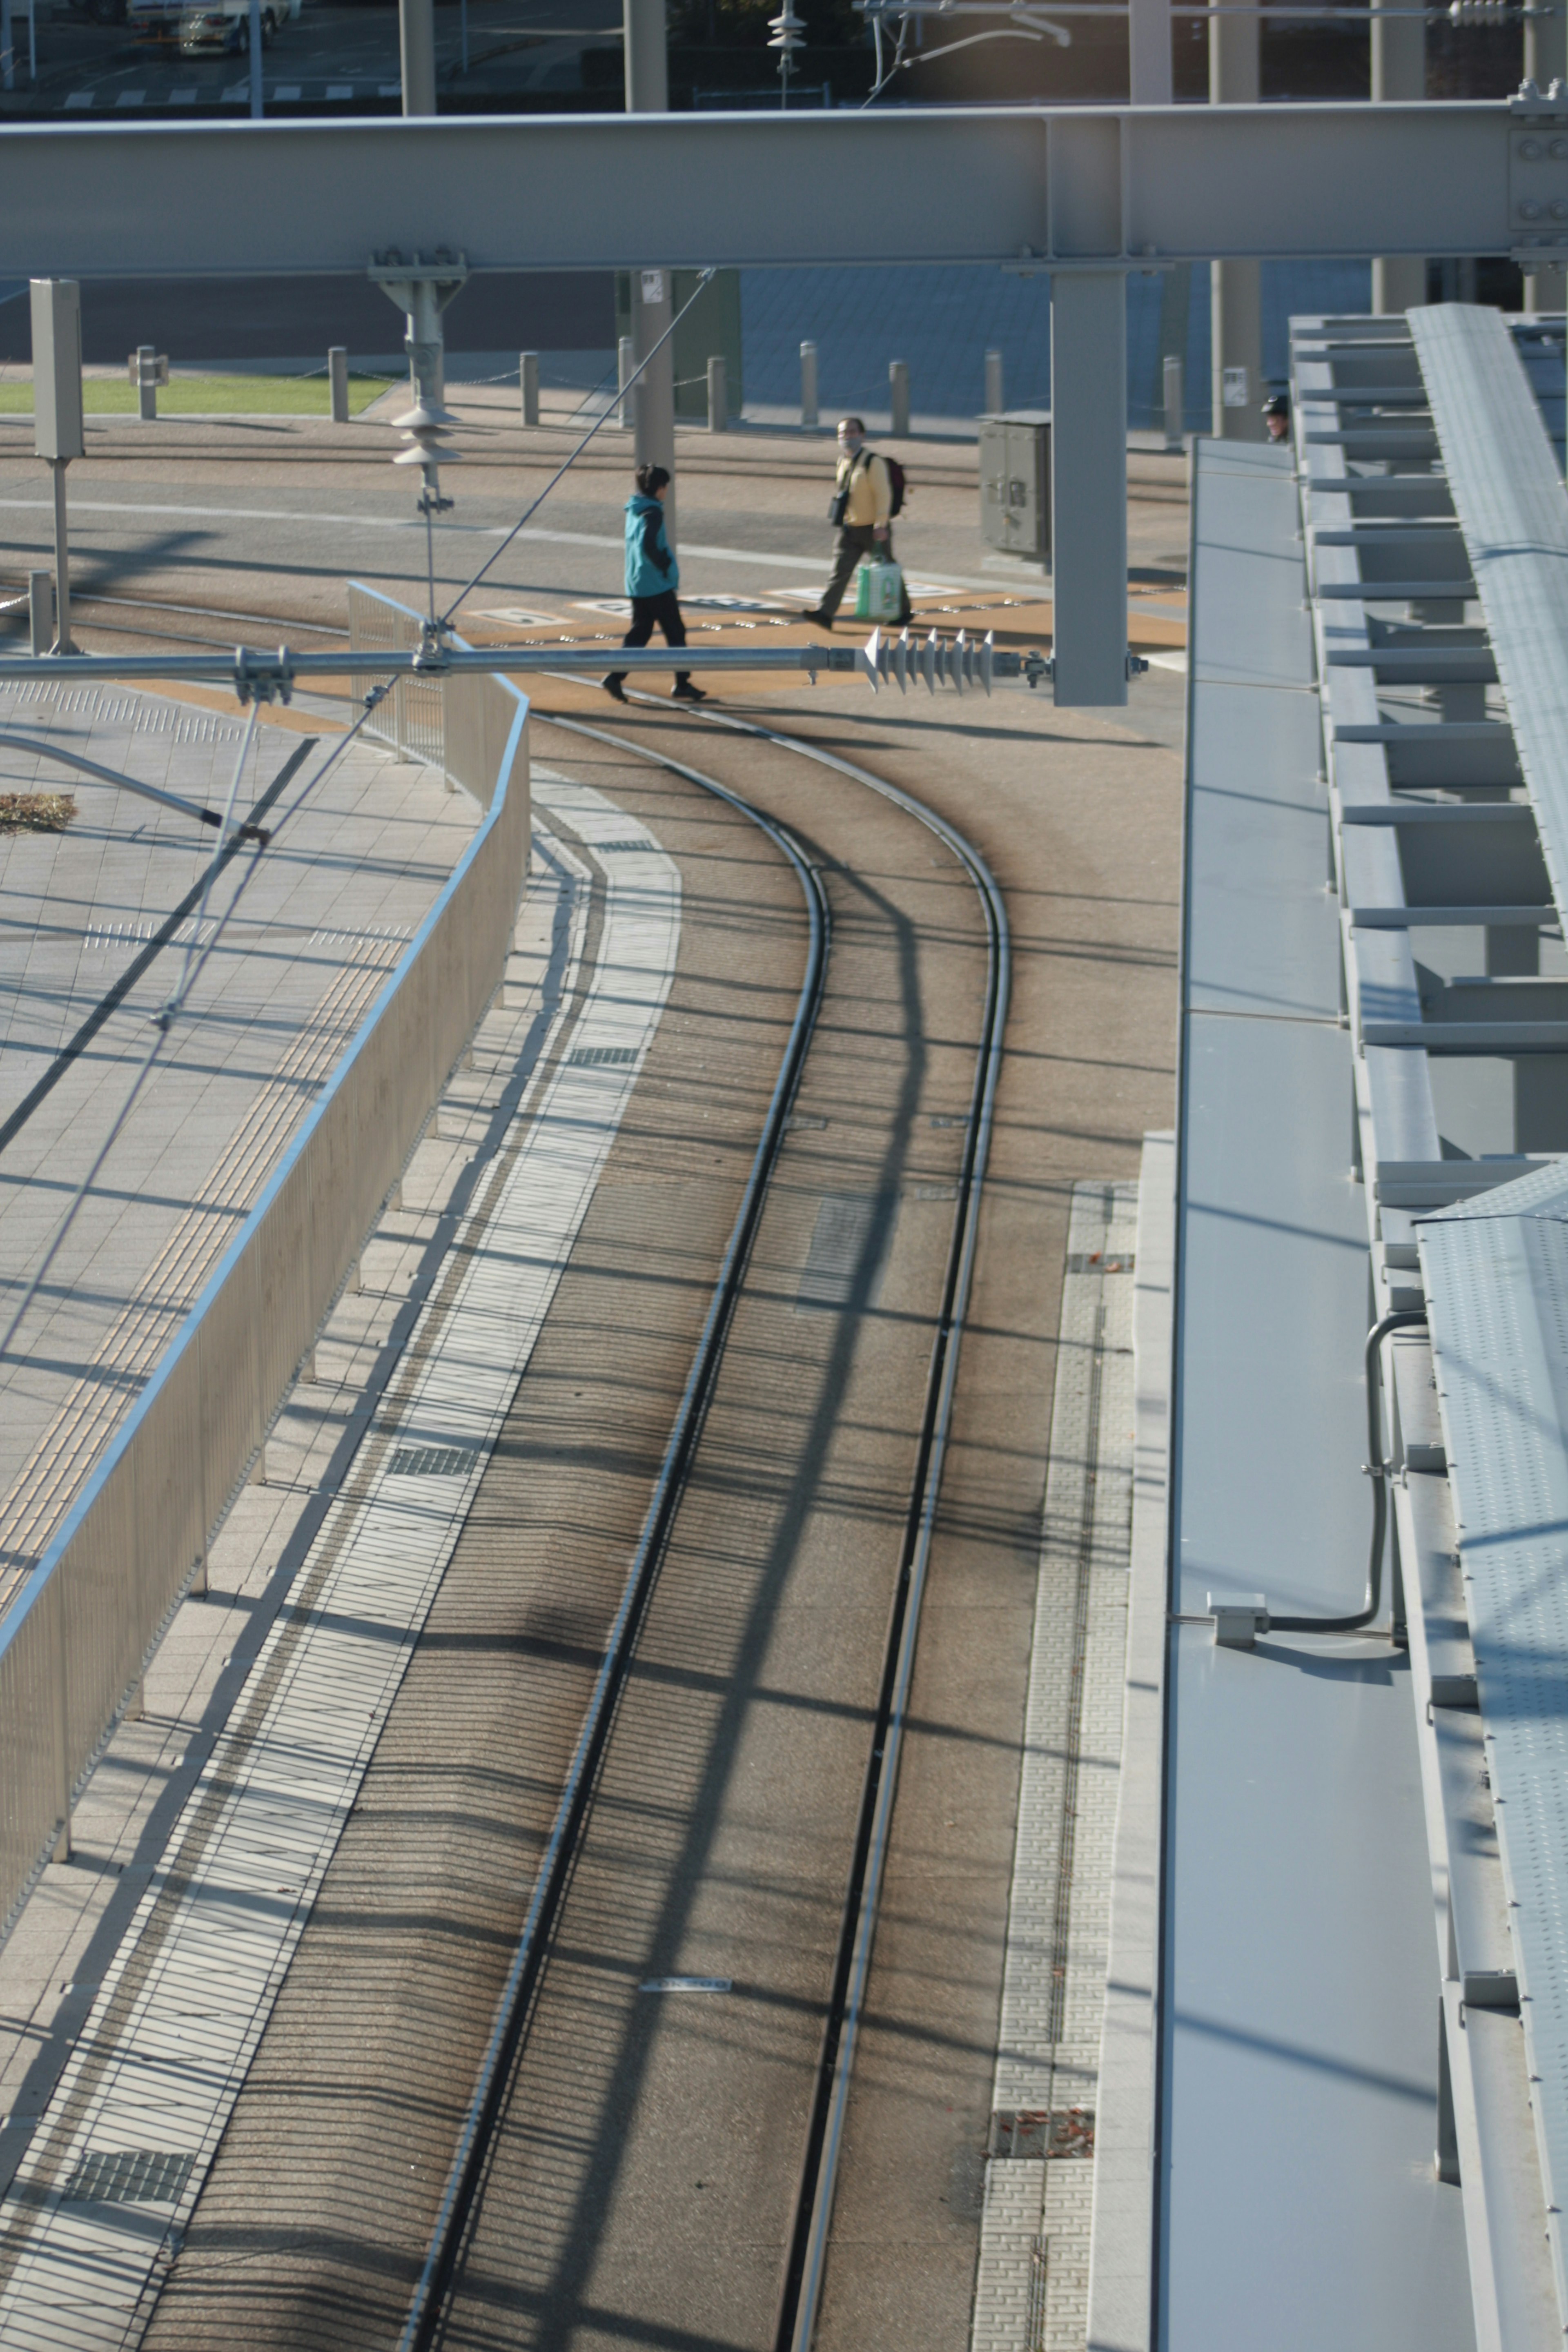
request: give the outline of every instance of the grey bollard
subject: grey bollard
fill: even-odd
[[[139,417],[141,421],[155,421],[157,416],[157,391],[156,350],[153,345],[142,345],[137,349],[137,373],[139,402]]]
[[[633,430],[635,393],[628,395],[627,385],[636,366],[633,338],[622,336],[618,341],[618,386],[620,394],[619,412],[617,421],[620,430]]]
[[[987,350],[984,355],[984,414],[994,416],[1001,415],[1005,409],[1003,353],[996,350]]]
[[[29,651],[34,656],[47,655],[52,650],[56,635],[55,602],[53,575],[48,570],[33,570],[28,572]]]
[[[1166,356],[1163,364],[1164,445],[1168,451],[1179,451],[1184,446],[1184,363],[1180,356]]]
[[[819,422],[817,346],[814,341],[803,341],[800,345],[801,387],[801,425],[803,429],[816,430]]]
[[[538,352],[527,352],[520,354],[520,378],[522,420],[526,426],[538,426],[540,420],[540,364]]]
[[[350,422],[348,375],[348,354],[346,347],[330,347],[328,353],[328,369],[331,420],[336,423]]]
[[[909,370],[907,362],[895,360],[889,363],[889,383],[891,415],[890,431],[893,437],[908,437],[910,427]]]
[[[712,355],[707,362],[708,428],[710,433],[724,433],[728,426],[727,373],[725,359],[721,355]]]

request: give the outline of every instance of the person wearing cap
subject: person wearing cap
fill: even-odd
[[[817,605],[803,616],[807,621],[828,630],[851,577],[862,561],[892,562],[891,525],[892,483],[885,459],[866,446],[864,419],[849,415],[837,426],[839,455],[834,495],[828,515],[838,530],[833,574]],[[907,588],[901,585],[900,622],[907,626],[912,616]]]
[[[1261,412],[1265,421],[1268,439],[1275,444],[1289,441],[1290,430],[1290,405],[1288,394],[1277,394],[1264,403]]]
[[[678,600],[679,568],[667,536],[662,501],[671,478],[667,468],[646,464],[636,470],[637,489],[625,509],[626,589],[632,606],[632,624],[622,642],[626,648],[646,647],[658,625],[669,647],[679,648],[686,645],[686,632]],[[671,698],[699,703],[708,698],[685,670],[677,672]],[[608,674],[603,681],[604,689],[617,700],[625,701],[625,670]]]

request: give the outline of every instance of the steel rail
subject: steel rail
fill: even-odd
[[[987,990],[939,1322],[930,1365],[917,1463],[886,1644],[881,1685],[860,1808],[775,2331],[775,2352],[809,2352],[819,2306],[856,2047],[864,2011],[924,1596],[978,1240],[979,1208],[992,1136],[1011,980],[1010,932],[1003,895],[983,857],[956,828],[919,799],[858,764],[809,741],[725,713],[699,710],[695,715],[710,724],[773,744],[859,782],[912,816],[952,849],[976,885],[987,927]]]
[[[425,2352],[437,2341],[556,1918],[561,1907],[620,1695],[697,1446],[825,988],[830,926],[826,895],[816,869],[789,831],[723,785],[675,759],[575,720],[551,719],[548,723],[638,756],[698,785],[752,821],[788,858],[800,880],[809,919],[808,951],[797,1006],[746,1185],[561,1796],[535,1886],[458,2138],[428,2250],[399,2340],[399,2352]]]

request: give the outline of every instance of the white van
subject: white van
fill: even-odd
[[[151,40],[176,42],[184,52],[213,49],[245,54],[249,50],[250,0],[129,0],[126,21],[132,32]],[[264,0],[260,13],[263,47],[268,46],[284,22],[300,15],[302,0]]]

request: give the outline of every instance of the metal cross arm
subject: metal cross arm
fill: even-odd
[[[0,730],[0,746],[56,762],[191,817],[216,829],[223,830],[222,816],[205,805],[170,793],[32,737]],[[30,675],[48,677],[66,671],[75,675],[104,675],[110,667],[102,656],[79,656],[28,657]],[[249,822],[230,823],[229,833],[265,846],[271,836],[268,829]]]
[[[963,262],[1092,268],[1207,258],[1509,254],[1528,238],[1568,246],[1568,155],[1555,152],[1568,108],[1541,101],[915,110],[269,122],[259,126],[15,124],[0,142],[0,275],[97,278],[161,275],[359,273],[385,248],[462,251],[471,271],[631,267],[655,250],[678,266]]]
[[[558,643],[483,647],[297,653],[283,646],[271,655],[237,647],[234,655],[27,656],[0,658],[0,687],[38,679],[113,678],[141,686],[174,678],[228,688],[242,703],[289,700],[294,689],[316,678],[416,677],[432,683],[447,675],[547,673],[554,676],[681,671],[740,674],[773,671],[859,675],[876,690],[883,683],[989,693],[996,682],[1035,688],[1053,677],[1053,658],[1040,651],[996,648],[993,635],[914,638],[909,631],[895,640],[875,630],[864,645],[767,647],[707,646],[612,648]],[[217,824],[209,813],[65,753],[49,754]],[[1148,665],[1121,647],[1112,656],[1123,677],[1138,675]],[[24,740],[0,734],[0,743]]]

